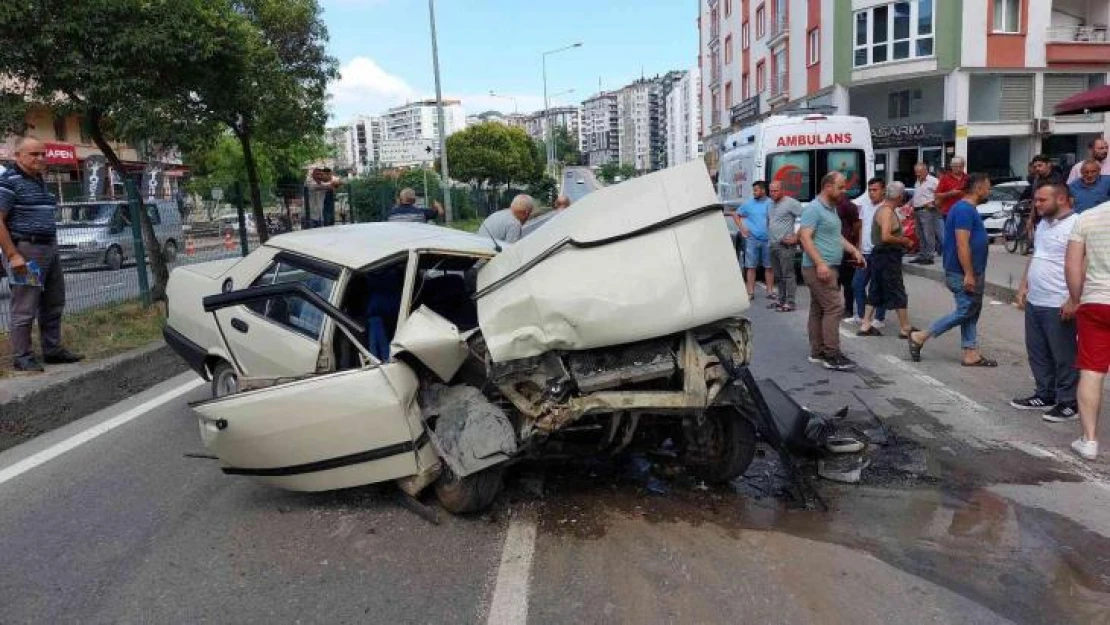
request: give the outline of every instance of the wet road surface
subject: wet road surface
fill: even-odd
[[[659,460],[648,469],[624,459],[574,464],[521,465],[510,472],[506,491],[488,514],[430,524],[397,504],[390,488],[364,488],[329,494],[289,494],[221,474],[210,460],[187,458],[182,454],[203,451],[186,402],[206,396],[202,386],[43,464],[13,476],[11,466],[146,399],[142,396],[0,456],[0,622],[158,622],[169,621],[304,622],[933,623],[1093,623],[1110,621],[1110,491],[1105,461],[1087,465],[1071,457],[1065,446],[1076,436],[1076,424],[1052,425],[1004,405],[1031,385],[1021,343],[1021,313],[1005,304],[987,305],[981,330],[985,352],[1002,363],[996,371],[959,368],[957,337],[945,336],[930,344],[920,365],[907,362],[904,344],[895,337],[843,339],[845,351],[862,365],[858,373],[830,373],[805,361],[805,291],[799,313],[775,314],[758,295],[750,312],[755,330],[755,375],[773,379],[809,408],[826,413],[848,405],[852,421],[882,420],[893,432],[892,443],[872,450],[870,466],[857,486],[814,480],[827,512],[790,494],[790,482],[773,454],[762,453],[746,477],[727,489],[709,489]],[[915,325],[923,325],[950,305],[941,285],[908,277]],[[179,378],[151,391],[152,397],[185,379]]]

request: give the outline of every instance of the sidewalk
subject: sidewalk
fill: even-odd
[[[986,275],[987,284],[986,296],[1009,303],[1015,299],[1017,289],[1030,257],[1007,252],[1002,242],[991,246]],[[919,276],[944,283],[944,274],[941,258],[936,258],[936,264],[927,266],[910,264],[908,260],[913,256],[907,256],[903,271],[907,274]]]

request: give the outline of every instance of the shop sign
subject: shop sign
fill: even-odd
[[[743,101],[731,108],[730,115],[730,122],[732,126],[740,126],[745,122],[760,115],[759,104],[760,97],[756,96]]]
[[[73,145],[61,143],[47,142],[43,144],[45,152],[44,161],[49,165],[61,164],[76,165],[77,161],[76,149]]]
[[[84,179],[86,195],[90,200],[95,200],[102,196],[105,190],[105,186],[108,176],[108,169],[105,157],[101,155],[88,156],[84,161]]]
[[[914,147],[924,145],[940,145],[955,140],[956,128],[954,121],[876,126],[871,128],[873,149],[881,149],[907,147]]]

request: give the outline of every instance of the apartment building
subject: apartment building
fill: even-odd
[[[96,197],[123,197],[125,193],[121,174],[108,165],[105,158],[90,136],[84,120],[78,115],[62,115],[44,104],[29,107],[24,120],[24,135],[37,139],[44,144],[47,169],[45,179],[60,199],[70,201]],[[176,149],[148,145],[138,146],[123,142],[109,141],[110,146],[122,162],[126,172],[154,171],[153,179],[155,187],[150,194],[157,197],[175,197],[189,171]],[[16,135],[0,135],[0,171],[14,165]]]
[[[524,120],[523,127],[532,139],[539,141],[545,141],[548,135],[548,127],[564,127],[578,143],[581,151],[582,140],[581,117],[580,108],[575,106],[564,106],[562,107],[553,107],[545,111],[539,111],[527,116]]]
[[[665,87],[666,135],[666,163],[668,167],[685,163],[699,158],[701,154],[699,138],[701,127],[700,90],[700,73],[696,68],[686,72],[679,80]]]
[[[616,92],[601,92],[582,103],[581,124],[583,144],[582,151],[590,167],[599,167],[604,164],[619,162],[619,132],[618,97]]]
[[[1089,139],[1110,131],[1105,115],[1055,117],[1054,104],[1089,87],[1105,84],[1110,70],[1110,3],[1105,0],[912,0],[905,1],[845,0],[833,3],[816,0],[701,0],[698,21],[701,48],[699,61],[703,74],[703,137],[711,169],[725,134],[775,112],[804,108],[865,116],[870,119],[876,148],[876,171],[890,179],[908,179],[916,161],[942,168],[956,154],[968,157],[971,169],[999,176],[1023,176],[1031,156],[1043,152],[1064,165],[1084,156]]]
[[[639,79],[617,91],[618,138],[618,158],[621,165],[630,165],[638,171],[653,171],[663,167],[665,159],[662,94],[662,80],[656,79]]]
[[[404,167],[426,165],[438,158],[440,130],[436,100],[422,100],[390,108],[381,116],[382,132],[380,164],[392,167]],[[466,128],[466,115],[459,100],[443,100],[445,137]]]

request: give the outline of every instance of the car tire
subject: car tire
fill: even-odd
[[[715,453],[708,460],[695,466],[695,474],[707,483],[714,484],[726,483],[744,474],[754,459],[757,438],[756,429],[751,422],[733,409],[717,409],[708,411],[705,416],[709,420],[714,432]]]
[[[124,258],[122,250],[119,246],[112,246],[105,252],[105,264],[112,270],[118,270],[122,268]]]
[[[212,369],[211,380],[211,389],[212,397],[216,399],[237,393],[239,389],[238,379],[238,375],[234,368],[231,364],[225,361],[221,361]]]
[[[483,470],[461,478],[457,477],[449,467],[445,466],[435,485],[436,496],[441,506],[451,514],[463,514],[477,512],[488,508],[496,498],[502,487],[502,470],[496,467]]]
[[[178,251],[176,242],[172,239],[165,241],[162,247],[163,256],[166,263],[172,263],[176,258]]]

